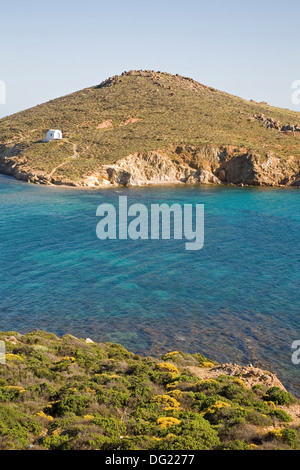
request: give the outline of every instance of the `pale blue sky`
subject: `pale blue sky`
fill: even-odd
[[[226,0],[187,0],[183,1],[173,0],[122,0],[107,1],[97,0],[52,0],[48,2],[33,0],[11,0],[1,4],[0,11],[1,64],[0,71],[0,80],[5,81],[7,90],[6,105],[0,104],[0,117],[4,116],[80,89],[100,83],[103,79],[130,69],[152,69],[189,76],[203,83],[242,97],[300,111],[300,106],[291,102],[291,85],[294,80],[300,80],[299,47],[300,41],[300,0],[259,0],[246,1]]]

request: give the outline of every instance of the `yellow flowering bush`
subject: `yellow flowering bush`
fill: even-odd
[[[207,361],[205,361],[201,363],[200,366],[201,367],[206,368],[210,368],[214,367],[215,364],[213,362]]]
[[[166,407],[168,407],[164,409],[174,409],[180,407],[180,403],[173,397],[168,395],[159,395],[155,397],[155,400]]]
[[[55,419],[51,416],[47,415],[42,411],[40,411],[36,413],[36,415],[42,418],[46,419],[50,421],[52,421]]]
[[[243,380],[239,378],[235,377],[233,378],[233,382],[234,382],[240,385],[245,388],[246,388],[246,386]]]
[[[178,381],[173,381],[175,382],[172,382],[166,385],[167,390],[168,389],[171,389],[176,387],[178,383]]]
[[[10,353],[6,353],[8,354],[5,354],[6,361],[11,362],[21,362],[25,360],[20,356],[21,355]]]
[[[95,417],[92,415],[87,414],[82,417],[86,420],[91,420]]]
[[[60,400],[56,400],[58,401],[52,401],[47,404],[44,408],[52,408],[54,404],[59,403]]]
[[[114,378],[118,378],[120,376],[114,373],[108,373],[104,372],[100,374],[98,373],[93,375],[96,377],[102,377],[110,379]]]
[[[231,405],[229,403],[221,401],[216,401],[214,405],[212,405],[205,410],[204,414],[208,413],[212,414],[223,408],[227,407],[231,407]]]
[[[173,389],[175,390],[172,390],[169,392],[168,393],[169,396],[174,397],[182,397],[183,393],[182,391],[178,389]]]
[[[4,388],[8,390],[14,390],[20,393],[24,393],[25,391],[25,389],[23,387],[19,386],[5,386]]]
[[[166,362],[167,363],[158,363],[156,364],[156,368],[161,371],[168,372],[175,374],[179,374],[179,372],[178,368],[174,365]]]
[[[178,425],[182,422],[178,419],[173,417],[162,417],[157,420],[157,424],[159,425],[161,429],[164,429],[174,425]]]
[[[164,355],[164,357],[168,358],[168,357],[170,358],[179,354],[180,354],[179,351],[171,351],[173,352],[169,352]]]
[[[207,385],[212,384],[216,384],[214,385],[218,384],[218,381],[214,379],[204,379],[198,382],[198,383],[202,385],[209,384]]]
[[[267,435],[272,436],[279,438],[283,437],[282,436],[282,430],[280,429],[274,429],[270,430],[267,434]]]

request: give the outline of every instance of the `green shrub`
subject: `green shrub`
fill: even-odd
[[[256,384],[252,386],[252,390],[255,391],[262,391],[264,387],[262,387],[264,386],[260,384]]]
[[[281,431],[281,433],[283,441],[293,448],[297,448],[299,445],[298,434],[296,430],[294,429],[288,429],[286,428]]]
[[[219,395],[226,398],[230,400],[232,400],[241,405],[250,406],[252,406],[255,395],[253,391],[246,389],[244,385],[239,384],[235,383],[229,383],[225,385],[224,385],[222,389],[219,391]]]
[[[44,448],[51,450],[70,450],[70,439],[68,435],[59,436],[53,435],[51,436],[46,436],[46,437],[42,439],[41,443]]]
[[[4,387],[0,387],[0,400],[4,402],[9,402],[14,400],[20,398],[24,392],[24,390],[22,387],[6,386]]]
[[[270,416],[263,414],[258,411],[254,409],[249,411],[246,417],[246,421],[256,426],[262,426],[260,427],[268,426],[272,424],[272,420],[271,420]]]
[[[153,449],[162,450],[207,450],[212,449],[218,446],[220,442],[217,432],[210,424],[210,423],[198,415],[189,414],[187,419],[182,421],[181,425],[168,428],[161,433],[165,438],[154,444]],[[175,432],[178,434],[168,437],[168,434],[173,434]]]
[[[242,440],[234,440],[233,442],[220,446],[220,450],[252,450],[256,447]]]
[[[126,433],[126,427],[122,420],[116,418],[110,417],[112,418],[107,418],[97,414],[92,420],[91,423],[98,426],[101,428],[103,435],[119,439],[121,434],[122,435]]]
[[[210,380],[203,380],[194,385],[193,390],[195,393],[202,392],[206,394],[207,395],[214,395],[219,393],[222,388],[222,386],[217,380],[213,379],[208,379]]]
[[[117,387],[110,387],[109,390],[105,389],[98,390],[96,394],[97,395],[97,399],[99,403],[103,403],[116,407],[123,407],[127,406],[128,403],[130,398],[130,395],[128,391],[122,391]]]
[[[127,351],[124,347],[119,344],[111,343],[106,343],[109,345],[106,351],[107,354],[110,359],[115,359],[121,360],[131,358],[133,355],[133,353]]]
[[[4,446],[1,446],[2,449],[8,447],[6,448],[22,449],[27,447],[30,441],[32,435],[38,435],[40,432],[40,427],[37,422],[14,406],[9,404],[0,404],[0,436],[9,438]]]
[[[69,395],[64,398],[56,403],[53,404],[51,412],[54,416],[62,416],[68,413],[73,413],[76,415],[82,416],[87,407],[89,403],[89,399],[81,395]]]
[[[249,413],[247,410],[239,407],[224,407],[217,409],[214,413],[209,411],[204,414],[204,418],[208,420],[213,425],[224,423],[225,427],[229,429],[237,425],[244,423],[246,418]]]
[[[291,394],[283,390],[278,387],[271,387],[270,390],[269,388],[263,398],[266,401],[271,401],[279,405],[287,405],[291,404],[294,400]]]
[[[273,409],[269,414],[269,416],[276,418],[278,421],[283,422],[291,422],[292,420],[291,416],[283,410],[279,409]]]

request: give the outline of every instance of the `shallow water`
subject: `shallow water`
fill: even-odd
[[[300,365],[292,365],[291,358],[293,341],[300,338],[300,231],[300,189],[272,189],[207,186],[174,186],[100,190],[79,190],[31,185],[0,175],[0,330],[26,332],[36,329],[44,329],[60,335],[70,333],[80,337],[90,337],[95,340],[119,342],[132,351],[145,354],[158,354],[176,349],[188,352],[200,352],[221,362],[226,361],[256,364],[274,371],[291,391],[300,396]],[[185,251],[183,240],[112,240],[100,241],[96,236],[96,209],[100,203],[109,202],[117,206],[119,195],[128,195],[128,203],[205,203],[205,247],[198,251]]]

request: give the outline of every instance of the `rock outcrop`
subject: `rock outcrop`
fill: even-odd
[[[126,185],[162,184],[166,183],[173,184],[179,183],[194,184],[200,183],[209,184],[222,184],[280,186],[300,186],[300,161],[293,157],[283,160],[271,154],[264,157],[243,149],[228,147],[208,147],[200,149],[189,147],[176,147],[175,152],[176,157],[160,152],[150,152],[142,154],[134,154],[120,160],[114,165],[109,165],[102,168],[102,181],[100,174],[99,185]],[[103,176],[103,169],[107,174]]]
[[[273,129],[279,131],[287,133],[296,133],[300,132],[300,127],[298,124],[290,125],[292,124],[287,124],[283,125],[278,121],[270,117],[266,117],[263,113],[259,115],[255,115],[252,117],[250,117],[250,121],[252,119],[256,119],[260,121],[263,125],[269,129]]]
[[[201,148],[189,146],[175,146],[166,151],[151,151],[143,153],[135,153],[119,160],[115,164],[107,165],[101,165],[96,172],[89,174],[78,180],[73,180],[55,174],[51,175],[40,171],[34,171],[27,167],[26,159],[18,157],[18,150],[17,146],[3,153],[0,159],[0,172],[28,182],[51,185],[62,185],[93,188],[97,187],[153,185],[168,184],[224,184],[266,186],[300,186],[300,159],[292,156],[282,159],[271,153],[264,156],[251,152],[246,149],[228,146],[220,147],[209,146]]]
[[[274,387],[278,387],[283,390],[286,390],[281,382],[276,375],[268,371],[259,368],[252,365],[244,366],[236,364],[229,363],[225,363],[208,369],[204,369],[199,367],[189,367],[188,369],[194,374],[203,380],[211,379],[219,377],[221,375],[227,375],[242,380],[247,388],[251,388],[255,385],[263,385],[269,388]]]
[[[232,147],[206,147],[201,149],[179,146],[169,153],[157,151],[133,154],[121,159],[112,165],[103,165],[96,174],[86,176],[84,180],[76,184],[80,186],[96,187],[121,185],[126,186],[135,186],[151,184],[224,184],[266,186],[300,186],[300,161],[293,157],[283,160],[271,154],[264,157],[246,150]]]

